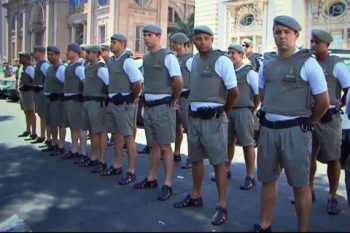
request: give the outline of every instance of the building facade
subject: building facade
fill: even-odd
[[[195,25],[205,24],[211,27],[215,34],[214,47],[225,50],[230,43],[240,43],[243,39],[248,38],[252,40],[254,45],[254,50],[258,52],[270,51],[276,49],[272,35],[273,17],[280,15],[288,15],[294,17],[300,22],[302,29],[297,45],[306,48],[310,47],[310,36],[312,29],[319,28],[327,30],[332,34],[334,39],[331,48],[346,49],[350,49],[350,0],[248,0],[196,0],[195,19]]]
[[[2,0],[6,15],[6,28],[8,28],[8,32],[6,37],[8,41],[3,49],[6,56],[12,59],[16,58],[19,51],[26,50],[30,51],[34,45],[46,45],[54,44],[64,51],[68,43],[75,42],[81,44],[96,44],[109,43],[110,36],[115,33],[122,33],[128,36],[128,47],[136,53],[144,53],[145,49],[143,39],[142,29],[145,24],[154,23],[161,26],[165,35],[167,26],[175,23],[177,19],[186,19],[194,10],[195,0]],[[161,42],[164,47],[167,43],[167,37],[163,36]]]

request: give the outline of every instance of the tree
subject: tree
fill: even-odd
[[[169,37],[178,32],[181,32],[185,34],[189,37],[190,41],[190,45],[191,44],[193,36],[194,20],[194,13],[190,14],[192,15],[189,15],[186,21],[184,21],[180,19],[176,21],[176,26],[169,26],[168,29],[168,33]]]

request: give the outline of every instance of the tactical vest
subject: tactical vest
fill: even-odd
[[[117,60],[114,59],[114,56],[108,60],[107,65],[108,68],[110,81],[108,87],[108,93],[130,93],[132,90],[132,85],[129,80],[129,77],[123,68],[125,60],[129,58],[130,56],[131,55],[125,53]]]
[[[33,84],[33,79],[24,71],[26,70],[28,66],[34,66],[31,64],[27,64],[29,65],[23,66],[23,69],[21,73],[20,79],[19,86],[25,86],[23,85],[32,86]]]
[[[77,67],[81,66],[82,64],[81,62],[77,62],[69,66],[65,69],[65,76],[64,89],[64,93],[69,93],[82,94],[83,90],[83,84],[80,79],[79,76],[77,76],[75,72]]]
[[[308,82],[304,81],[301,76],[301,70],[306,60],[311,57],[311,53],[304,50],[302,50],[285,59],[281,59],[276,53],[265,53],[263,62],[264,68],[263,73],[265,81],[264,98],[262,105],[265,112],[290,116],[311,116],[311,107],[312,96],[310,87]]]
[[[42,65],[47,62],[44,60],[42,61],[40,61],[35,67],[34,76],[34,80],[33,84],[36,85],[42,85],[43,87],[45,80],[45,75],[41,70]]]
[[[337,107],[341,106],[341,93],[342,89],[339,80],[335,77],[333,73],[335,65],[340,62],[343,62],[339,57],[335,56],[328,56],[325,60],[321,61],[319,61],[320,66],[322,67],[327,83],[329,97],[330,101],[330,105],[339,106]]]
[[[50,65],[47,70],[46,74],[46,78],[44,84],[44,92],[51,93],[63,94],[63,88],[64,84],[59,80],[57,79],[56,75],[59,68],[59,67],[63,65],[64,64],[60,64],[57,66]]]
[[[147,52],[144,56],[143,60],[144,76],[144,92],[150,94],[171,94],[172,90],[172,84],[168,70],[165,66],[164,62],[166,55],[173,53],[168,49],[163,48],[155,53]]]
[[[248,58],[255,70],[258,71],[259,69],[259,65],[258,60],[262,55],[259,53],[252,53]]]
[[[186,63],[192,56],[193,58],[193,54],[187,53],[189,54],[182,55],[184,56],[177,57],[179,62],[182,76],[183,80],[183,88],[189,89],[190,83],[190,73],[186,65]]]
[[[215,68],[215,64],[220,56],[225,56],[223,52],[218,50],[214,50],[208,57],[201,57],[198,52],[193,58],[191,71],[190,76],[191,102],[208,102],[226,104],[227,90],[221,77],[216,73]]]
[[[240,108],[243,107],[254,107],[254,94],[252,89],[247,80],[247,75],[249,71],[254,69],[252,65],[246,65],[239,70],[234,73],[236,73],[237,81],[237,85],[239,90],[239,94],[238,98],[234,107]]]
[[[103,81],[99,78],[98,73],[98,69],[105,66],[106,65],[102,62],[98,62],[98,63],[94,65],[90,64],[85,68],[85,81],[83,93],[83,96],[98,97],[107,97],[108,89],[108,88]]]

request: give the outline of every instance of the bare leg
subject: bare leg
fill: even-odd
[[[60,138],[59,143],[59,148],[64,148],[65,146],[66,129],[65,127],[60,127],[59,130],[59,140]]]
[[[101,161],[102,163],[106,163],[107,157],[107,142],[108,144],[107,133],[105,132],[99,134],[100,138],[100,143],[101,157]]]
[[[174,153],[175,155],[179,155],[181,154],[180,150],[181,148],[181,144],[183,140],[183,128],[181,123],[177,123],[176,126],[176,133],[175,146]]]
[[[164,157],[165,173],[165,184],[170,187],[172,187],[173,173],[174,162],[173,153],[172,149],[170,144],[166,144],[164,145],[160,145],[160,148],[162,153]]]
[[[265,229],[270,226],[271,226],[272,222],[273,212],[278,196],[278,190],[277,181],[272,181],[274,182],[264,182],[262,185],[261,195],[261,199],[260,204],[261,202],[261,208],[260,212],[261,216],[260,225],[263,229]]]
[[[255,153],[254,146],[252,145],[250,146],[243,147],[245,163],[246,165],[247,176],[251,177],[252,179],[254,176],[255,158]]]
[[[83,130],[80,129],[79,132],[80,149],[81,154],[83,155],[87,155],[87,132]]]
[[[149,157],[150,159],[150,168],[148,177],[148,181],[152,181],[156,179],[157,179],[157,171],[159,166],[160,154],[160,149],[158,144],[157,143],[153,143],[149,145],[148,145],[150,149]]]
[[[220,207],[226,208],[226,198],[227,182],[227,178],[225,162],[214,166],[216,183],[218,192],[218,205],[222,206]]]
[[[192,174],[193,184],[193,188],[191,196],[195,199],[201,197],[201,189],[203,181],[204,175],[204,164],[203,160],[198,161],[192,162]]]
[[[114,142],[114,149],[115,149],[114,153],[115,155],[114,168],[118,168],[122,167],[123,148],[124,142],[122,135],[116,132],[112,134],[112,135]]]
[[[295,207],[298,219],[298,223],[299,229],[300,232],[304,232],[308,231],[311,215],[312,205],[312,201],[311,194],[309,186],[305,186],[305,187],[298,188],[294,188]]]

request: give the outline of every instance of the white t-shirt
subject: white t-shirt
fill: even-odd
[[[30,65],[26,67],[25,72],[25,73],[29,75],[32,80],[34,79],[34,74],[35,70],[34,66]]]

